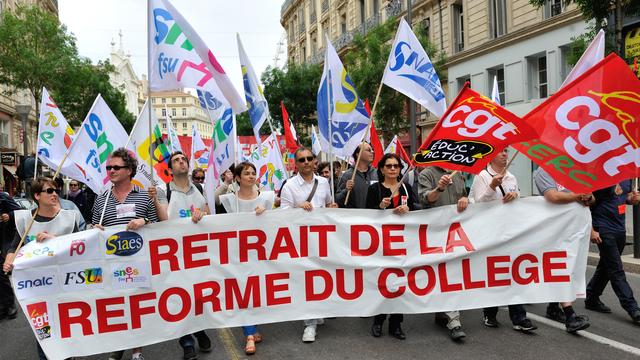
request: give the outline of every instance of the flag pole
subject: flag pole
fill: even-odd
[[[276,140],[276,145],[278,146],[278,150],[280,149],[280,145],[278,141],[277,134],[276,134],[271,120],[271,116],[270,113],[267,113],[267,118],[271,132],[274,136]],[[284,169],[284,174],[286,179],[289,179],[289,176],[287,170],[286,172],[286,167],[282,158],[280,155],[279,159],[281,163],[282,169]]]
[[[334,171],[333,160],[334,162],[333,153],[333,148],[332,125],[332,118],[333,110],[331,106],[331,69],[325,64],[327,67],[327,103],[328,131],[329,153],[329,162],[331,175],[330,179],[331,195],[332,202],[336,203],[335,202],[335,188]],[[325,62],[329,61],[325,56]]]
[[[154,178],[153,163],[153,157],[154,147],[152,123],[152,114],[153,108],[151,98],[150,81],[149,81],[147,85],[148,118],[149,144],[149,162],[151,181],[152,186],[156,185],[155,184]],[[150,76],[151,72],[151,45],[149,42],[149,36],[147,33],[147,74],[149,74],[149,80],[152,80]],[[147,19],[151,19],[152,7],[151,0],[147,0]],[[152,26],[149,24],[149,28]]]
[[[377,105],[381,91],[383,86],[383,82],[381,81],[377,91],[376,97],[375,98],[373,107],[371,111],[367,128],[363,135],[363,137],[360,145],[361,147],[364,145],[367,134],[370,132],[371,127],[374,117]],[[354,181],[357,169],[357,165],[359,162],[363,151],[359,151],[357,159],[354,165],[354,170],[351,177],[351,181]],[[348,202],[350,196],[351,190],[349,190],[346,195],[344,205],[346,206]]]

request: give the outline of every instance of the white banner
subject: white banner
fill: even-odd
[[[250,213],[206,216],[198,225],[187,218],[148,225],[137,233],[125,231],[123,226],[72,234],[43,243],[31,242],[22,249],[16,260],[12,281],[22,308],[48,357],[55,360],[141,346],[174,339],[204,329],[326,317],[370,316],[381,313],[426,313],[512,304],[569,301],[585,296],[585,271],[591,224],[589,210],[577,204],[554,205],[537,196],[504,204],[496,202],[473,204],[461,214],[452,206],[413,212],[402,216],[380,210],[322,209],[306,212],[300,209],[268,211],[260,216]]]

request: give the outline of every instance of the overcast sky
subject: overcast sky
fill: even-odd
[[[173,4],[183,15],[212,51],[232,80],[240,94],[243,94],[242,81],[235,34],[239,33],[248,56],[259,78],[266,67],[273,64],[278,43],[284,31],[279,21],[282,0],[172,0]],[[131,54],[131,61],[138,77],[147,73],[147,54],[146,41],[147,27],[146,0],[59,0],[59,18],[77,38],[77,44],[80,54],[90,58],[95,62],[109,58],[112,39],[119,43],[118,31],[122,29],[124,49]],[[286,58],[286,54],[282,53],[280,66]]]

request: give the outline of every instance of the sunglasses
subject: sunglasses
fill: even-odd
[[[56,190],[58,189],[52,188],[46,188],[48,189],[43,189],[43,190],[39,192],[42,193],[46,192],[48,194],[52,194],[58,191]]]
[[[399,168],[401,167],[400,164],[384,164],[385,168],[390,169]]]
[[[306,162],[310,162],[314,160],[314,157],[312,156],[308,156],[306,157],[302,157],[297,159],[296,161],[302,163]]]
[[[193,180],[201,181],[205,179],[205,177],[193,177]]]
[[[118,171],[121,169],[123,169],[127,168],[127,166],[111,165],[107,165],[106,168],[107,171],[113,170]]]

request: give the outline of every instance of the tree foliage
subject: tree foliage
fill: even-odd
[[[94,66],[89,59],[79,56],[74,37],[58,19],[55,15],[36,6],[18,6],[15,12],[4,11],[0,19],[0,83],[7,84],[10,88],[6,91],[9,96],[18,89],[28,90],[38,104],[40,101],[42,88],[47,87],[56,102],[72,125],[78,125],[84,118],[98,93],[100,93],[121,122],[130,130],[135,117],[126,110],[124,94],[109,84],[109,75],[114,69],[107,61]]]

